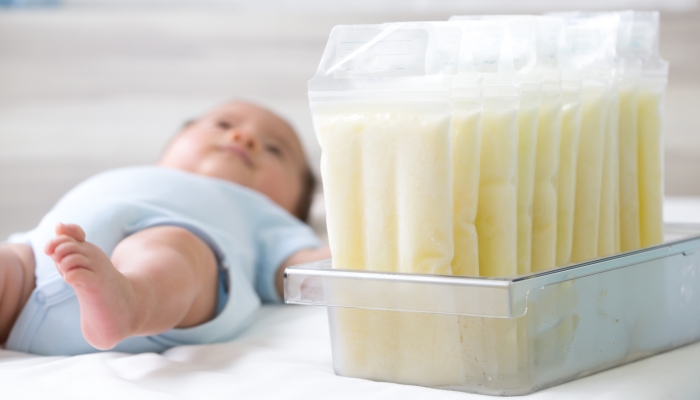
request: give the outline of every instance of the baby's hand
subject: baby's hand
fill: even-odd
[[[301,264],[309,262],[318,261],[331,258],[331,253],[329,247],[323,247],[315,249],[307,249],[299,251],[288,258],[278,269],[276,275],[276,288],[281,298],[284,298],[283,280],[284,282],[284,271],[286,267],[293,265]]]

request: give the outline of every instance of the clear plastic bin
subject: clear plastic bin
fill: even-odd
[[[331,269],[331,260],[290,267],[285,270],[285,303],[328,306],[330,328],[335,372],[339,375],[493,395],[523,395],[676,348],[700,340],[700,235],[700,225],[676,226],[666,228],[667,242],[661,245],[543,272],[509,278],[485,278],[387,273]]]

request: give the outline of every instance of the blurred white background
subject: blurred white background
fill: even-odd
[[[100,171],[124,165],[152,163],[183,122],[228,99],[239,98],[260,102],[287,117],[301,134],[313,167],[318,171],[319,149],[313,134],[306,96],[306,81],[313,76],[332,26],[339,24],[372,23],[407,20],[443,20],[454,14],[479,13],[539,13],[563,8],[561,2],[543,0],[518,2],[495,0],[490,2],[369,0],[331,2],[320,0],[293,1],[277,0],[258,1],[230,0],[180,1],[150,0],[0,0],[0,241],[13,232],[31,229],[62,194],[80,181]],[[566,3],[566,9],[661,9],[661,53],[671,64],[671,75],[667,98],[666,153],[666,194],[671,195],[700,195],[700,15],[695,0],[579,0]]]

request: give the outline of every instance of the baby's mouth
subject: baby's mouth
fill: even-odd
[[[241,158],[246,165],[250,168],[254,167],[251,157],[248,155],[247,151],[239,146],[235,145],[228,144],[221,146],[222,150],[228,153],[233,154]]]

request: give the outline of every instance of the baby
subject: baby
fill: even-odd
[[[8,243],[0,244],[0,341],[7,349],[49,355],[71,355],[110,349],[132,353],[163,350],[176,345],[222,342],[231,339],[244,328],[262,300],[279,301],[282,295],[282,277],[285,266],[331,257],[328,248],[321,248],[311,229],[302,222],[308,215],[314,183],[300,143],[291,125],[269,111],[248,103],[236,102],[221,106],[199,120],[189,123],[167,147],[157,166],[127,168],[106,172],[87,180],[66,194],[33,231],[12,236]]]

